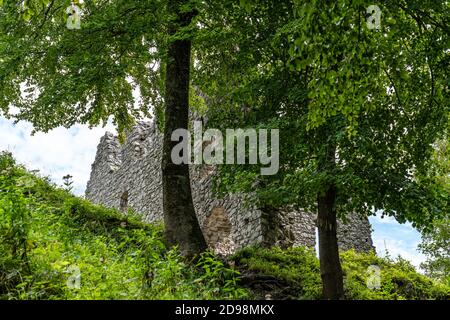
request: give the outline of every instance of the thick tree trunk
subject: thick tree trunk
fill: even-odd
[[[320,266],[324,299],[343,299],[344,294],[343,285],[343,276],[339,256],[337,236],[336,194],[336,187],[331,181],[326,188],[324,193],[319,193],[317,198],[318,208],[318,215],[317,220],[319,239],[319,252]],[[327,152],[326,159],[323,167],[328,169],[334,167],[335,163],[335,147],[330,146]]]
[[[336,191],[334,186],[330,186],[324,195],[318,195],[318,219],[319,247],[320,266],[323,289],[323,295],[325,299],[343,299],[343,278],[339,255],[337,237],[337,229],[336,212],[334,208],[336,195]]]
[[[165,94],[165,121],[162,166],[163,194],[163,201],[165,228],[165,237],[168,246],[178,246],[183,256],[192,258],[205,250],[207,246],[196,216],[192,197],[188,164],[173,164],[171,157],[171,151],[178,142],[171,141],[172,132],[177,129],[188,129],[190,64],[191,58],[191,42],[187,40],[176,40],[169,43],[166,71]],[[179,12],[181,5],[185,4],[187,0],[171,0],[168,6],[169,12],[177,16],[178,20],[173,22],[169,28],[169,34],[173,35],[182,27],[188,25],[191,21],[193,14]]]

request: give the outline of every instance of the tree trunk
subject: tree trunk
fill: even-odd
[[[337,236],[336,196],[337,191],[333,181],[327,185],[324,193],[319,193],[317,198],[318,208],[318,216],[317,220],[319,239],[319,252],[320,266],[324,299],[343,299],[344,295],[343,284],[343,276],[339,256]],[[335,147],[329,147],[327,151],[325,167],[329,169],[334,167],[335,163]]]
[[[162,167],[163,193],[163,203],[165,227],[165,237],[168,246],[178,246],[182,255],[188,258],[192,258],[205,250],[207,246],[196,216],[192,198],[189,170],[188,164],[173,164],[171,157],[172,148],[179,142],[171,140],[172,132],[177,129],[188,129],[190,65],[191,57],[191,40],[176,40],[169,43],[166,71],[165,94],[165,120],[163,150]],[[181,28],[190,24],[194,13],[180,13],[180,7],[188,1],[184,0],[171,0],[168,5],[169,13],[176,15],[177,20],[172,22],[169,28],[169,36],[174,34]]]

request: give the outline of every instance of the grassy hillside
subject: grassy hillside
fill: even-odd
[[[176,249],[167,250],[162,241],[162,226],[143,224],[131,212],[126,217],[116,211],[97,206],[75,196],[16,164],[9,154],[0,154],[0,299],[240,299],[247,298],[310,299],[320,298],[321,290],[318,261],[313,252],[304,248],[284,250],[278,249],[248,248],[238,253],[226,262],[206,252],[196,264],[183,261]],[[346,298],[359,299],[445,299],[450,297],[450,288],[435,282],[419,274],[405,260],[393,261],[379,258],[374,255],[361,255],[350,251],[342,254],[343,265],[346,276]],[[366,285],[368,265],[379,265],[382,273],[382,284],[379,290],[368,289]]]
[[[319,262],[314,252],[306,248],[300,247],[283,250],[276,248],[247,248],[237,253],[234,257],[237,267],[241,272],[241,278],[256,296],[261,298],[269,296],[274,299],[321,299],[321,284]],[[352,250],[341,253],[342,264],[344,275],[344,286],[346,299],[371,300],[437,299],[450,299],[450,288],[443,283],[436,282],[417,272],[409,262],[401,258],[393,259],[377,257],[374,253],[362,254]],[[380,279],[379,288],[370,289],[367,284],[371,273],[367,271],[370,266],[377,266],[380,271]]]

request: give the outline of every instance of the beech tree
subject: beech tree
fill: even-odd
[[[324,299],[340,299],[344,297],[343,278],[340,264],[336,228],[337,217],[343,218],[352,211],[366,216],[380,210],[401,222],[410,221],[419,229],[431,228],[433,220],[448,215],[449,194],[428,169],[435,140],[445,137],[449,122],[448,83],[448,25],[449,9],[444,1],[387,1],[380,5],[380,26],[367,21],[375,12],[367,9],[363,1],[271,1],[245,0],[237,4],[232,1],[210,4],[199,19],[203,23],[195,51],[199,58],[195,81],[208,98],[210,126],[228,126],[280,128],[280,170],[277,175],[262,177],[255,166],[222,166],[220,181],[226,191],[254,191],[261,207],[276,207],[293,204],[318,213],[319,250]]]
[[[171,1],[153,0],[134,1],[124,0],[87,0],[82,3],[68,0],[49,0],[21,1],[3,0],[0,9],[0,111],[4,116],[32,122],[35,130],[46,132],[58,126],[70,127],[76,123],[86,123],[91,126],[104,125],[110,120],[115,124],[123,141],[126,130],[131,128],[136,119],[152,116],[150,105],[165,125],[163,168],[164,194],[164,213],[166,225],[166,238],[169,245],[178,245],[185,257],[191,257],[203,251],[206,247],[193,207],[187,167],[172,165],[167,151],[171,146],[170,136],[173,129],[187,126],[190,56],[189,27],[192,16],[193,8],[190,1],[175,0]],[[80,11],[80,26],[71,25],[75,16]],[[163,110],[165,105],[165,119]]]
[[[183,0],[172,0],[168,6],[168,13],[174,17],[169,25],[169,36],[178,38],[170,39],[166,65],[165,104],[165,124],[162,166],[163,178],[163,189],[166,237],[168,243],[174,245],[179,244],[182,254],[189,257],[202,252],[206,249],[206,243],[196,217],[192,198],[188,164],[174,164],[171,158],[172,149],[179,142],[171,140],[172,132],[178,129],[187,129],[189,117],[189,97],[191,50],[191,41],[185,36],[181,38],[177,37],[177,32],[189,25],[195,13],[195,8],[188,8],[189,1]]]

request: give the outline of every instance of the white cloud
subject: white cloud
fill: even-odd
[[[70,173],[73,177],[74,185],[74,192],[78,195],[82,195],[90,174],[90,169],[95,157],[97,146],[101,137],[107,131],[114,131],[114,129],[110,124],[105,128],[96,128],[90,129],[85,125],[76,125],[69,129],[60,127],[53,130],[48,133],[37,133],[31,137],[32,125],[26,122],[20,122],[16,124],[6,119],[0,118],[0,150],[7,150],[12,152],[17,161],[27,166],[27,168],[40,170],[41,174],[47,175],[56,183],[61,185],[63,176]]]

